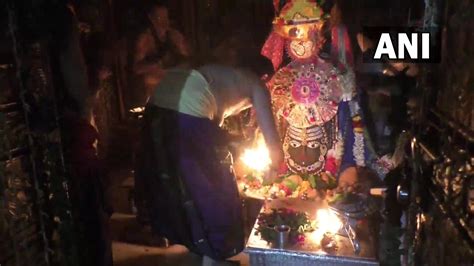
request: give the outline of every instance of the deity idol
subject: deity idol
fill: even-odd
[[[287,170],[292,173],[317,175],[323,173],[329,173],[335,176],[349,167],[354,166],[365,166],[369,154],[364,135],[364,131],[361,117],[356,99],[354,73],[350,65],[350,46],[343,42],[349,38],[339,38],[339,42],[333,42],[333,49],[341,50],[332,53],[341,55],[347,60],[340,60],[335,65],[335,60],[325,60],[319,57],[319,53],[324,42],[321,30],[324,20],[322,9],[313,1],[305,0],[292,0],[282,8],[278,17],[273,21],[274,29],[267,40],[262,50],[262,54],[271,60],[276,72],[267,84],[272,96],[274,112],[280,127],[280,133],[283,138],[283,147]],[[280,68],[285,49],[291,60],[289,64]]]

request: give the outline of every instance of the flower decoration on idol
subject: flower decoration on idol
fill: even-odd
[[[338,168],[338,162],[336,159],[336,151],[334,150],[330,150],[327,155],[326,160],[325,167],[325,171],[333,176],[336,176]]]

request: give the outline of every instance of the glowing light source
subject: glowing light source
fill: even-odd
[[[137,108],[133,108],[129,110],[129,112],[134,113],[142,113],[145,109],[145,107],[135,107]]]
[[[259,136],[257,140],[256,146],[255,148],[247,149],[244,152],[241,158],[246,167],[255,172],[262,172],[268,169],[271,162],[270,156],[264,140],[262,136]]]
[[[325,232],[333,233],[333,234],[337,233],[342,226],[342,222],[341,221],[335,213],[327,209],[319,209],[317,212],[318,227]]]
[[[339,231],[342,226],[342,222],[336,214],[328,209],[318,209],[316,216],[316,230],[312,233],[310,237],[313,242],[319,243],[323,237],[325,233],[335,234]]]

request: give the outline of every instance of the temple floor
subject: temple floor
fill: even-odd
[[[117,169],[110,172],[111,185],[108,193],[115,212],[111,217],[110,224],[112,239],[114,266],[152,266],[156,265],[165,266],[188,266],[201,265],[203,261],[201,257],[188,251],[184,246],[175,245],[168,248],[161,248],[153,245],[150,231],[142,226],[136,221],[135,216],[132,212],[129,200],[129,191],[133,184],[132,172],[128,169]],[[247,255],[240,254],[231,259],[240,261],[241,265],[249,265]]]

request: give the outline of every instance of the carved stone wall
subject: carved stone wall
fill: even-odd
[[[46,23],[43,16],[46,9],[41,1],[27,2],[5,1],[0,4],[0,151],[0,265],[16,266],[25,265],[77,265],[78,260],[69,200],[58,120],[57,98],[52,76],[51,62]]]
[[[445,214],[438,206],[433,205],[433,207],[426,216],[426,220],[424,224],[423,231],[425,245],[420,252],[423,258],[423,265],[438,266],[446,265],[459,266],[465,266],[474,264],[473,256],[473,252],[469,242],[465,241],[463,237],[456,226],[451,219],[446,219]]]
[[[474,182],[474,48],[474,2],[467,0],[433,0],[428,3],[436,2],[441,16],[439,27],[442,39],[442,60],[440,64],[423,66],[418,95],[424,98],[420,103],[420,114],[413,126],[416,138],[412,143],[414,157],[410,161],[414,169],[407,173],[412,178],[412,202],[410,206],[408,231],[409,249],[408,255],[409,265],[472,265],[474,261]]]
[[[16,79],[17,75],[16,70],[17,63],[13,60],[13,50],[1,50],[0,55],[2,59],[0,63],[0,167],[0,265],[49,265],[49,257],[45,216],[42,215],[45,194],[39,186],[35,170],[35,164],[31,147],[29,143],[28,125],[20,96],[19,84]],[[11,40],[2,39],[3,43],[12,44]]]
[[[439,90],[437,101],[437,105],[440,110],[456,121],[472,131],[474,131],[474,34],[474,2],[467,0],[448,0],[446,4],[442,34],[443,41],[442,62],[438,70],[440,75]]]

